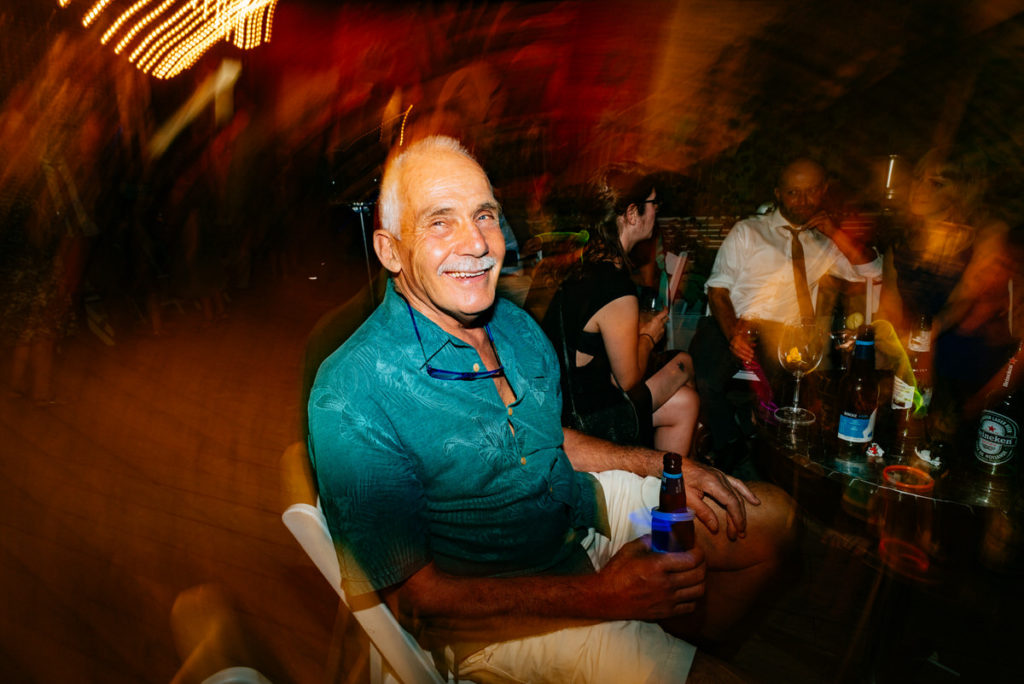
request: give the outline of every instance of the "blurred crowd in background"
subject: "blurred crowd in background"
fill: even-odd
[[[227,313],[231,294],[257,277],[268,279],[316,269],[304,260],[325,235],[343,235],[342,244],[361,252],[359,202],[373,202],[381,164],[391,147],[429,132],[455,135],[475,152],[490,175],[518,250],[512,269],[534,265],[545,236],[587,228],[586,208],[576,203],[576,189],[597,170],[626,160],[659,172],[660,220],[685,225],[697,275],[710,267],[716,240],[700,225],[728,226],[771,200],[777,165],[798,152],[817,157],[830,172],[829,209],[892,258],[907,258],[902,235],[915,220],[908,204],[915,165],[931,148],[946,150],[948,201],[956,203],[955,230],[931,231],[931,242],[913,248],[946,269],[950,287],[960,279],[962,250],[994,224],[1008,236],[1024,217],[1020,68],[1024,20],[1009,2],[901,3],[866,2],[664,3],[581,2],[377,3],[281,2],[270,44],[248,52],[226,45],[213,49],[188,72],[167,82],[145,75],[97,39],[104,27],[81,28],[81,7],[22,0],[0,7],[0,324],[4,348],[12,350],[11,387],[39,402],[51,401],[54,346],[77,325],[112,343],[116,334],[105,313],[115,307],[131,310],[146,334],[165,334],[163,313],[169,302],[184,303],[208,326]],[[1018,262],[1000,249],[972,270],[978,292],[1003,287]],[[686,294],[701,307],[699,285]]]

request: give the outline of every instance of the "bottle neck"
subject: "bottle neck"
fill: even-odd
[[[914,352],[928,352],[931,348],[931,331],[930,327],[921,327],[914,331],[911,335],[908,341],[908,350]]]
[[[852,366],[867,367],[874,369],[875,361],[875,350],[873,341],[867,341],[857,340],[855,344]]]
[[[1015,382],[1017,371],[1016,365],[1021,354],[1024,349],[1024,341],[1021,341],[1018,345],[1017,349],[1013,356],[1008,361],[1006,372],[1003,379],[1002,386],[1004,393],[1012,391],[1015,386]]]
[[[1002,384],[1003,390],[1008,391],[1012,388],[1015,373],[1016,359],[1015,357],[1009,360]]]
[[[666,452],[663,456],[663,476],[673,478],[677,478],[681,477],[682,456],[674,452]]]

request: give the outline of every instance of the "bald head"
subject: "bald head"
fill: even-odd
[[[378,205],[381,227],[396,237],[401,238],[401,213],[403,209],[402,203],[401,190],[404,175],[410,164],[418,158],[431,157],[439,154],[454,153],[464,157],[475,165],[480,166],[463,145],[453,138],[442,136],[431,136],[415,142],[398,154],[390,158],[386,164],[381,184],[380,196]]]
[[[828,186],[824,167],[814,160],[807,158],[798,158],[786,165],[780,174],[775,194],[782,216],[795,226],[804,225],[820,209]]]

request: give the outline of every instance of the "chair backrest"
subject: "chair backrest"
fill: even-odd
[[[316,485],[304,444],[296,442],[287,448],[282,458],[286,497],[289,503],[282,516],[283,522],[365,631],[371,642],[371,683],[397,681],[403,684],[444,684],[435,667],[433,660],[399,624],[386,605],[378,600],[371,605],[353,610],[342,586],[342,576],[338,557],[323,513],[316,503]],[[391,671],[386,673],[381,667],[381,657]]]
[[[308,418],[307,403],[318,370],[323,361],[347,340],[369,316],[383,298],[389,273],[384,269],[380,269],[374,279],[343,304],[322,315],[308,336],[305,347],[301,369],[300,408],[298,434],[302,439],[308,435]]]

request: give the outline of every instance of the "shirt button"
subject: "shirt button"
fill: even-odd
[[[479,364],[478,363],[474,363],[473,367],[473,371],[476,372],[478,372],[480,368]]]
[[[522,457],[520,462],[521,462],[522,465],[525,465],[526,463],[526,458],[524,457]]]
[[[513,415],[513,409],[514,408],[510,407],[507,409],[509,417],[510,416]]]

